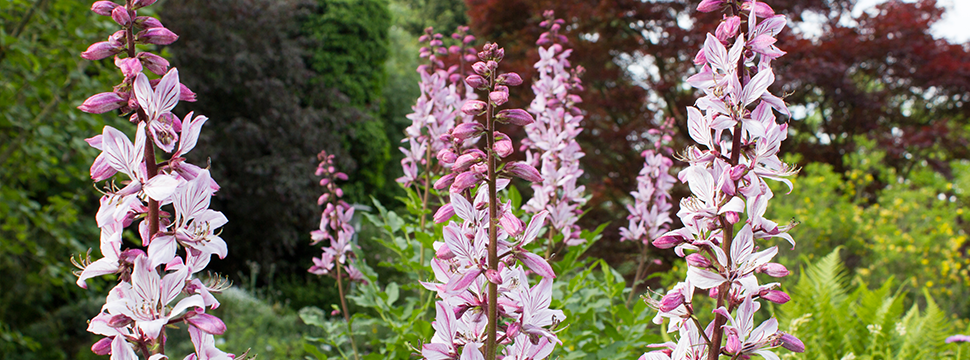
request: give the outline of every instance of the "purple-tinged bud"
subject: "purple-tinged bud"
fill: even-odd
[[[81,53],[81,57],[88,60],[98,60],[106,58],[122,52],[125,48],[124,44],[121,41],[108,41],[98,42],[90,45],[88,49]]]
[[[767,263],[760,268],[760,272],[762,272],[772,277],[779,278],[784,277],[790,274],[789,270],[783,265],[778,263]]]
[[[716,38],[722,42],[726,42],[730,38],[737,35],[740,24],[740,16],[732,16],[723,20],[718,26],[715,32]]]
[[[107,16],[112,16],[112,11],[117,8],[121,6],[111,1],[97,1],[91,6],[91,11],[92,11],[100,15]]]
[[[453,138],[452,134],[444,133],[440,135],[439,136],[439,140],[446,143],[451,143]]]
[[[111,327],[116,328],[124,327],[128,325],[133,323],[133,320],[128,316],[121,314],[112,316],[107,322],[107,325]]]
[[[500,132],[495,131],[494,134],[495,141],[494,143],[493,150],[500,158],[504,158],[512,154],[513,150],[513,145],[511,139],[506,135]]]
[[[675,292],[664,295],[660,301],[659,311],[663,312],[668,312],[672,311],[684,303],[685,299],[684,295],[679,291]]]
[[[706,55],[704,49],[701,49],[695,56],[694,60],[693,58],[693,63],[696,65],[703,65],[707,62]]]
[[[448,48],[448,52],[452,54],[459,54],[461,51],[461,47],[457,45],[453,45]]]
[[[456,173],[449,173],[436,181],[433,186],[436,190],[441,190],[451,186],[455,179],[457,175]]]
[[[329,193],[325,193],[320,196],[317,201],[318,205],[321,205],[329,200],[330,195]]]
[[[180,83],[180,96],[179,101],[191,102],[195,102],[196,100],[196,94],[183,84]]]
[[[91,348],[92,352],[96,354],[102,356],[111,354],[111,346],[113,337],[104,337],[95,343]],[[115,336],[120,336],[119,334]]]
[[[461,173],[455,178],[455,182],[450,186],[450,192],[455,193],[459,193],[478,184],[482,180],[482,175],[475,171],[468,171]]]
[[[163,26],[161,22],[157,19],[153,17],[147,16],[139,16],[134,19],[134,24],[138,27],[142,29],[157,28],[162,28]]]
[[[203,313],[198,313],[194,315],[185,317],[185,321],[208,334],[219,335],[223,334],[226,330],[226,326],[222,320],[215,316]]]
[[[136,59],[140,60],[142,66],[152,72],[158,75],[164,75],[168,70],[170,64],[166,59],[160,56],[147,52],[141,52],[136,55]]]
[[[502,85],[512,86],[516,86],[521,85],[523,81],[519,75],[513,71],[509,73],[505,73],[500,75],[496,78],[496,83]]]
[[[767,18],[775,15],[774,11],[768,4],[759,1],[755,3],[754,11],[758,18]],[[752,11],[751,10],[752,1],[747,1],[742,4],[742,10]]]
[[[499,49],[495,50],[494,55],[495,61],[498,62],[502,61],[504,58],[504,48],[497,48]],[[496,63],[496,67],[497,69],[497,65]]]
[[[90,169],[90,174],[92,179],[97,182],[105,180],[113,176],[118,171],[111,167],[109,162],[105,156],[98,156],[93,163]]]
[[[454,83],[459,83],[457,82],[461,81],[461,75],[457,73],[454,73],[448,76],[450,77],[448,78],[449,82]]]
[[[477,39],[472,35],[467,35],[462,39],[462,43],[466,45],[471,43],[475,41]]]
[[[342,197],[344,194],[342,189],[340,188],[336,188],[334,192],[337,197]]]
[[[347,181],[348,179],[348,175],[344,174],[346,173],[339,172],[334,175],[336,179],[344,181]]]
[[[697,10],[701,12],[710,12],[715,11],[719,9],[725,5],[724,0],[704,0],[698,5]]]
[[[730,172],[730,179],[734,181],[738,181],[746,174],[748,169],[745,165],[739,164],[731,169]]]
[[[489,71],[495,71],[498,67],[498,62],[493,60],[488,60],[490,61],[486,61],[486,66]]]
[[[331,311],[331,316],[339,316],[341,313],[339,309],[336,309]]]
[[[94,114],[99,114],[118,109],[125,105],[127,103],[127,99],[114,92],[106,92],[93,95],[84,101],[81,106],[78,107],[81,111]]]
[[[484,161],[486,157],[487,157],[485,153],[478,149],[474,149],[460,156],[458,156],[452,168],[453,171],[458,172],[462,172],[467,170],[473,165],[480,162]]]
[[[433,47],[443,46],[443,44],[442,40],[438,39],[436,39],[429,42],[429,45]]]
[[[509,97],[508,88],[505,86],[499,85],[495,87],[495,91],[489,92],[489,100],[497,106],[500,106],[507,102]]]
[[[486,269],[485,275],[488,281],[494,284],[502,284],[502,279],[500,273],[496,270],[492,269],[488,269],[487,271]]]
[[[475,54],[467,54],[464,56],[464,60],[467,62],[473,62],[479,59],[477,57]]]
[[[777,290],[765,290],[767,291],[762,291],[759,295],[761,298],[772,302],[778,304],[783,304],[787,302],[791,299],[789,295],[783,291]]]
[[[479,75],[473,74],[466,77],[465,82],[470,87],[477,89],[481,89],[486,85],[486,81],[483,77]]]
[[[507,123],[518,126],[523,126],[534,123],[535,120],[531,114],[522,109],[506,109],[498,112],[494,119],[501,123]]]
[[[449,50],[443,47],[437,47],[436,46],[435,51],[438,55],[447,55]]]
[[[434,223],[442,223],[452,218],[455,214],[455,212],[452,204],[449,203],[442,206],[437,210],[433,217]],[[442,255],[438,255],[440,259]],[[442,246],[443,249],[447,246]],[[439,252],[441,251],[439,248]]]
[[[656,247],[660,249],[667,249],[672,248],[678,245],[685,240],[680,236],[674,235],[666,235],[652,241],[652,244]]]
[[[133,3],[133,7],[136,9],[143,7],[149,6],[155,3],[157,1],[155,0],[135,0]]]
[[[435,255],[438,259],[445,260],[449,260],[455,257],[455,255],[446,244],[442,244],[436,251]]]
[[[178,39],[178,35],[177,35],[168,29],[163,27],[151,28],[143,30],[136,35],[135,42],[141,44],[169,45]]]
[[[718,288],[720,288],[716,286],[709,289],[709,297],[717,299],[719,292]]]
[[[469,100],[462,106],[461,110],[464,114],[473,116],[477,116],[482,114],[486,109],[487,105],[485,102],[477,100]]]
[[[430,40],[430,36],[428,35],[421,35],[418,40],[420,44],[421,43],[427,42]]]
[[[441,150],[436,154],[437,160],[443,164],[446,165],[454,164],[458,156],[449,148],[445,148]]]
[[[789,350],[789,351],[801,353],[805,351],[805,347],[803,343],[799,339],[792,335],[786,333],[780,332],[781,336],[779,338],[782,347]]]
[[[468,123],[463,123],[455,127],[452,131],[452,136],[459,141],[463,141],[472,138],[480,136],[485,130],[484,126],[477,122],[472,122]]]
[[[692,253],[687,255],[685,259],[688,265],[700,268],[705,268],[710,267],[712,263],[709,259],[702,255],[698,253]]]
[[[114,21],[120,25],[124,26],[128,26],[131,22],[131,18],[128,10],[123,7],[118,6],[114,8],[111,13],[111,16]]]
[[[724,215],[726,220],[731,224],[735,224],[739,222],[740,218],[738,213],[733,211],[726,211]]]
[[[479,61],[474,63],[473,62],[472,67],[473,71],[479,75],[483,76],[487,76],[489,71],[488,67],[485,62]]]
[[[330,179],[326,178],[324,178],[320,180],[320,184],[321,186],[325,186],[329,184],[330,183]]]
[[[532,166],[523,162],[512,162],[514,163],[509,163],[504,167],[503,171],[509,174],[530,182],[541,182],[543,179],[540,173]]]
[[[725,346],[724,350],[729,354],[734,354],[738,352],[741,348],[741,343],[737,335],[732,331],[728,336]]]

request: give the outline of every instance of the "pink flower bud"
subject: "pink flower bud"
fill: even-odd
[[[509,174],[523,179],[530,182],[541,182],[542,178],[541,174],[532,166],[523,162],[515,162],[511,163],[508,163],[502,171]]]
[[[679,291],[667,294],[660,299],[660,305],[659,310],[662,312],[668,312],[672,311],[684,303],[685,299],[684,295]]]
[[[704,0],[698,5],[697,10],[701,12],[710,12],[715,11],[719,9],[725,5],[723,0]]]
[[[758,18],[767,18],[775,15],[774,10],[767,4],[763,2],[759,1],[756,4],[755,2],[754,11]],[[742,10],[752,11],[751,10],[752,1],[747,1],[742,4]]]
[[[114,21],[120,25],[127,26],[131,22],[131,18],[128,10],[120,6],[113,9],[111,13],[111,16]]]
[[[728,39],[737,35],[740,24],[740,16],[732,16],[723,20],[718,26],[715,32],[717,39],[725,43]]]
[[[498,76],[496,79],[497,84],[504,85],[512,86],[516,86],[521,85],[523,81],[517,73],[511,72],[510,73],[506,73]]]
[[[163,27],[162,23],[157,19],[153,17],[147,16],[139,16],[135,18],[134,23],[136,26],[142,29],[159,28]]]
[[[652,244],[656,247],[660,249],[668,249],[673,247],[682,243],[684,239],[682,237],[674,235],[668,235],[666,236],[662,236],[657,239],[652,241]]]
[[[693,58],[693,63],[696,65],[702,65],[706,63],[707,61],[704,49],[701,49],[696,55],[694,59]]]
[[[502,279],[500,273],[496,270],[492,269],[488,269],[487,271],[486,269],[485,275],[488,281],[494,284],[500,284],[502,283]]]
[[[331,316],[337,316],[341,314],[340,310],[336,309],[331,311]]]
[[[438,190],[441,190],[451,186],[454,181],[457,174],[455,173],[449,173],[438,180],[434,183],[433,187]]]
[[[122,42],[114,41],[105,41],[103,42],[98,42],[91,45],[89,47],[86,51],[81,53],[81,57],[88,60],[98,60],[106,58],[122,52],[125,48],[124,44]]]
[[[449,203],[442,206],[437,210],[433,217],[435,223],[442,223],[452,218],[455,214],[455,212],[452,204]]]
[[[149,6],[155,3],[157,1],[155,0],[134,0],[133,5],[136,9],[139,8]]]
[[[129,317],[122,314],[112,316],[107,322],[107,325],[114,328],[124,327],[128,325],[133,323],[133,320]]]
[[[499,49],[495,50],[494,55],[495,61],[498,62],[502,61],[504,58],[504,48],[497,48]],[[497,63],[496,66],[495,68],[497,68]]]
[[[473,171],[466,171],[456,176],[455,181],[450,188],[450,192],[455,193],[459,193],[478,184],[482,177],[480,173]]]
[[[760,271],[764,273],[769,275],[769,276],[777,278],[784,277],[790,274],[790,273],[784,265],[777,263],[767,263],[761,267]]]
[[[500,106],[507,102],[509,97],[508,88],[500,85],[495,87],[495,91],[490,92],[489,97],[490,101],[497,106]]]
[[[745,165],[739,164],[731,169],[730,172],[730,179],[734,181],[738,181],[745,175],[747,171],[747,167]]]
[[[780,333],[782,334],[779,339],[782,347],[789,350],[789,351],[801,353],[804,352],[805,348],[804,344],[799,339],[792,335],[785,333]]]
[[[435,256],[439,259],[444,260],[448,260],[453,258],[456,256],[455,255],[446,244],[441,244],[443,245],[437,249]]]
[[[720,288],[716,286],[709,289],[709,297],[717,299],[719,291],[718,288]]]
[[[178,40],[178,35],[163,27],[151,28],[143,30],[136,35],[135,42],[141,44],[168,45]]]
[[[727,341],[725,345],[725,351],[730,354],[737,353],[741,348],[741,343],[736,333],[733,332],[728,335]]]
[[[348,180],[348,175],[345,175],[347,174],[341,172],[337,172],[334,176],[335,178],[339,180],[346,181]]]
[[[466,77],[465,82],[470,87],[477,89],[483,88],[486,84],[486,80],[480,75],[473,74]]]
[[[437,153],[436,157],[441,164],[448,165],[452,164],[457,160],[457,156],[452,150],[448,148],[444,148]]]
[[[485,153],[477,149],[473,149],[468,152],[458,157],[455,162],[452,168],[453,171],[460,172],[466,171],[469,168],[474,164],[484,161],[486,157],[487,157]]]
[[[118,109],[125,105],[127,103],[127,99],[114,92],[107,92],[96,94],[86,99],[78,109],[85,112],[95,114],[99,114]]]
[[[477,122],[471,122],[469,123],[464,123],[457,126],[452,130],[452,136],[459,141],[463,141],[467,139],[476,137],[481,136],[485,129],[483,125]]]
[[[728,211],[723,215],[725,215],[725,219],[730,223],[732,224],[736,224],[740,219],[739,214],[736,212],[732,211]]]
[[[199,313],[192,316],[186,316],[185,321],[208,334],[219,335],[223,334],[226,330],[226,326],[222,320],[215,316],[203,313]]]
[[[96,182],[106,180],[118,172],[111,166],[106,157],[102,156],[98,156],[93,163],[90,169],[91,178]]]
[[[464,60],[467,62],[473,62],[477,60],[478,59],[476,55],[472,54],[467,54],[464,56]]]
[[[778,304],[783,304],[787,302],[791,299],[789,295],[782,291],[778,290],[766,290],[768,291],[763,291],[759,294],[761,298]]]
[[[111,1],[97,1],[91,6],[91,11],[92,11],[100,15],[107,16],[111,16],[114,9],[119,7],[119,5]]]
[[[498,112],[495,117],[495,120],[501,123],[507,123],[518,126],[523,126],[536,122],[532,115],[522,109],[506,109]]]
[[[466,45],[471,43],[475,41],[477,39],[472,35],[467,35],[462,39],[462,43]]]
[[[449,82],[454,83],[458,83],[461,79],[461,75],[456,73],[449,75]]]
[[[711,266],[712,262],[704,256],[698,253],[692,253],[687,255],[685,259],[688,264],[695,267],[704,268]]]
[[[483,76],[487,76],[489,70],[485,62],[479,61],[480,62],[475,62],[472,66],[473,71],[479,75]]]
[[[486,109],[487,104],[485,102],[477,100],[468,100],[462,107],[461,111],[466,115],[477,116],[482,114]]]
[[[104,337],[95,343],[91,348],[92,352],[98,355],[104,356],[105,355],[109,355],[111,351],[111,346],[113,337]]]
[[[330,195],[329,193],[325,193],[320,196],[317,201],[318,205],[321,205],[329,200]]]
[[[196,100],[196,94],[183,84],[180,83],[180,96],[179,100],[181,101],[190,102],[195,102]]]
[[[506,135],[500,132],[495,131],[494,134],[495,140],[493,150],[500,158],[504,158],[512,154],[513,150],[513,145],[511,139]]]
[[[147,52],[141,52],[136,55],[136,59],[140,60],[142,66],[146,68],[153,73],[160,75],[164,75],[168,70],[169,66],[169,62],[164,58],[160,56]]]
[[[486,61],[486,66],[489,71],[493,71],[497,69],[498,67],[498,62],[493,60],[488,60],[490,61]]]

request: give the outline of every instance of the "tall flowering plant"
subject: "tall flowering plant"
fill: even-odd
[[[577,186],[577,180],[584,173],[579,167],[579,160],[585,155],[575,138],[583,130],[579,126],[584,117],[577,105],[583,100],[576,93],[583,90],[579,77],[584,69],[580,66],[572,69],[568,59],[573,49],[565,48],[568,39],[559,33],[565,20],[556,18],[551,10],[544,12],[545,20],[539,24],[548,31],[541,34],[538,42],[540,59],[535,65],[539,76],[532,85],[535,97],[528,110],[535,116],[535,122],[524,127],[528,138],[522,141],[526,152],[526,162],[538,168],[543,178],[542,182],[533,184],[533,197],[524,205],[527,212],[548,211],[551,228],[556,229],[547,233],[547,258],[553,253],[553,236],[559,233],[566,245],[576,245],[585,241],[579,237],[581,232],[576,223],[582,211],[580,207],[587,202],[583,194],[585,186]]]
[[[669,119],[663,123],[659,129],[650,129],[649,133],[658,139],[654,142],[654,149],[645,150],[642,154],[644,158],[644,165],[637,178],[637,189],[630,193],[634,200],[633,204],[628,204],[627,208],[630,213],[628,226],[620,228],[621,241],[632,241],[642,246],[633,284],[627,303],[631,301],[638,283],[646,274],[648,244],[668,231],[671,220],[670,213],[672,207],[670,191],[677,180],[669,173],[674,161],[669,156],[673,151],[666,145],[672,138],[670,134],[673,126],[673,119]]]
[[[314,265],[307,271],[317,275],[332,275],[336,280],[341,303],[341,309],[347,325],[349,338],[355,357],[359,359],[357,347],[352,335],[352,325],[348,310],[343,282],[345,278],[353,282],[359,282],[366,283],[366,279],[359,269],[354,266],[355,256],[352,243],[356,230],[351,223],[354,213],[354,208],[342,200],[343,190],[336,184],[336,180],[348,180],[347,175],[336,170],[334,163],[334,155],[321,151],[318,155],[319,164],[315,174],[322,177],[319,184],[324,187],[325,191],[317,200],[318,205],[326,205],[321,217],[319,229],[311,232],[312,246],[325,240],[329,243],[323,248],[323,254],[318,258],[312,258]]]
[[[760,299],[782,304],[791,298],[774,283],[761,284],[755,274],[760,273],[779,278],[789,274],[783,265],[771,262],[778,250],[776,245],[759,251],[754,240],[786,239],[794,246],[794,241],[787,232],[794,224],[780,226],[764,217],[768,202],[774,195],[764,180],[769,179],[783,182],[791,188],[792,184],[787,178],[798,171],[778,159],[780,143],[787,137],[787,124],[777,124],[773,111],[790,114],[784,101],[767,90],[775,79],[771,62],[785,53],[775,46],[775,37],[786,25],[785,15],[776,15],[767,4],[755,1],[721,0],[704,0],[698,6],[699,12],[728,11],[714,34],[708,34],[703,47],[693,61],[703,68],[687,80],[689,84],[704,91],[704,96],[687,109],[689,134],[699,145],[688,147],[682,156],[689,166],[679,173],[680,180],[687,183],[693,195],[682,200],[678,214],[685,227],[668,232],[652,243],[659,248],[674,248],[678,255],[686,258],[688,268],[685,281],[677,284],[659,300],[647,300],[659,311],[653,322],[660,323],[664,317],[670,320],[669,330],[679,332],[679,341],[659,345],[665,349],[645,353],[640,359],[717,359],[723,354],[735,359],[759,355],[767,359],[779,359],[770,349],[780,346],[795,352],[804,351],[804,345],[795,337],[778,330],[777,320],[772,318],[755,326],[755,315],[761,306]],[[705,289],[716,301],[713,321],[703,327],[695,315],[699,312],[692,301],[696,289]]]
[[[140,356],[152,359],[165,359],[166,329],[185,324],[196,351],[185,359],[228,359],[233,356],[216,348],[213,335],[221,334],[227,329],[221,320],[204,311],[220,306],[214,294],[226,288],[228,283],[217,277],[205,282],[195,275],[205,269],[213,254],[223,258],[227,255],[227,245],[217,232],[228,221],[220,212],[208,209],[211,197],[219,188],[206,169],[186,162],[184,156],[195,147],[201,128],[208,118],[189,113],[181,120],[171,112],[179,101],[194,101],[195,95],[179,82],[178,72],[161,56],[136,50],[137,45],[168,45],[178,38],[153,17],[136,15],[138,10],[152,4],[155,0],[126,0],[123,5],[108,1],[96,1],[91,11],[110,17],[122,27],[105,41],[92,44],[81,57],[97,61],[111,56],[125,78],[111,91],[90,96],[78,109],[90,113],[103,113],[115,110],[130,117],[135,126],[134,142],[122,131],[106,125],[102,133],[86,140],[91,146],[102,151],[91,166],[91,178],[97,182],[116,179],[105,184],[96,219],[101,232],[100,249],[103,257],[93,262],[89,255],[73,261],[80,269],[77,284],[86,289],[86,280],[101,275],[116,274],[118,282],[109,293],[100,313],[89,321],[88,331],[105,337],[93,345],[92,352],[101,355],[111,354],[111,359],[136,359]],[[123,249],[122,232],[136,221],[141,246]],[[170,155],[167,160],[157,161],[156,148]],[[153,81],[144,73],[145,69],[162,77]]]
[[[449,188],[451,203],[440,208],[434,218],[442,223],[457,215],[458,221],[451,220],[443,229],[443,240],[435,243],[436,254],[432,264],[436,281],[423,283],[425,287],[437,293],[435,333],[430,342],[423,345],[421,352],[425,359],[496,359],[500,345],[503,359],[541,359],[547,357],[559,341],[552,329],[565,317],[562,311],[549,309],[554,273],[547,260],[524,249],[539,235],[547,214],[544,210],[537,213],[526,226],[512,213],[511,201],[500,203],[496,193],[506,187],[514,175],[532,183],[543,180],[537,170],[528,164],[517,162],[501,162],[513,153],[512,143],[508,136],[494,130],[497,122],[523,126],[535,120],[522,109],[495,110],[508,101],[508,87],[521,85],[521,78],[515,73],[499,74],[498,67],[504,56],[504,50],[490,43],[478,54],[480,60],[471,66],[475,72],[465,79],[466,84],[489,93],[487,101],[472,100],[463,105],[462,112],[475,116],[484,116],[484,124],[476,122],[457,127],[449,138],[453,143],[450,151],[463,148],[466,141],[480,137],[486,140],[485,149],[471,148],[460,154],[451,153],[454,158],[450,180],[435,185],[442,189]],[[542,278],[534,285],[530,285],[529,270]]]

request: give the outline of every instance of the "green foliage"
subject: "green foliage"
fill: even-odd
[[[922,310],[915,303],[907,310],[904,306],[905,286],[896,286],[891,277],[874,290],[870,290],[861,280],[853,292],[847,288],[846,274],[839,256],[839,248],[802,270],[796,285],[790,291],[792,300],[780,307],[781,311],[779,318],[780,326],[796,336],[805,344],[806,352],[786,354],[788,359],[934,359],[951,358],[954,354],[955,346],[944,344],[944,340],[950,333],[952,327],[949,318],[937,305],[927,290],[923,289],[922,294],[926,304]]]
[[[804,168],[791,195],[776,197],[766,216],[776,219],[793,219],[801,223],[791,232],[798,244],[793,252],[781,252],[779,263],[794,264],[794,254],[808,260],[814,260],[837,246],[844,246],[843,258],[849,269],[857,273],[862,282],[880,284],[894,278],[915,289],[927,289],[943,310],[965,317],[970,313],[970,306],[964,301],[970,294],[970,259],[966,255],[966,212],[963,203],[965,189],[970,189],[970,166],[965,162],[952,162],[954,177],[949,179],[926,163],[912,167],[903,175],[883,163],[884,152],[875,148],[872,142],[861,138],[854,140],[861,145],[856,152],[847,155],[845,162],[852,167],[843,174],[835,173],[829,164],[811,163]],[[774,186],[776,194],[784,193],[788,187]],[[920,300],[912,296],[908,300]],[[882,190],[873,192],[879,186]]]
[[[398,22],[404,30],[415,36],[420,36],[426,27],[433,27],[436,31],[449,36],[458,26],[467,25],[468,21],[466,14],[467,8],[463,0],[392,0],[391,5],[392,11],[401,18]]]
[[[81,59],[80,54],[91,43],[102,40],[115,30],[111,20],[90,12],[90,3],[72,1],[25,0],[6,0],[0,8],[0,162],[0,276],[5,287],[0,294],[0,353],[43,349],[53,358],[63,357],[75,343],[68,341],[57,344],[46,342],[43,334],[27,334],[24,329],[32,323],[41,322],[52,310],[85,297],[86,292],[74,285],[73,266],[66,260],[74,254],[82,254],[90,247],[95,248],[93,256],[99,256],[97,249],[98,233],[92,215],[97,208],[96,193],[92,188],[87,170],[98,153],[83,140],[100,133],[106,122],[115,125],[124,122],[116,117],[86,114],[76,109],[88,96],[107,91],[120,79],[120,74],[109,60],[91,62]]]

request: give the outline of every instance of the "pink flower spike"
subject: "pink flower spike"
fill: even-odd
[[[82,111],[94,114],[99,114],[118,109],[127,104],[127,99],[126,99],[114,92],[105,92],[103,93],[95,94],[84,101],[81,106],[77,107]]]
[[[111,16],[114,9],[119,7],[119,5],[111,1],[107,1],[101,0],[103,1],[97,1],[92,4],[91,11],[92,11],[100,15],[107,16]]]
[[[163,27],[156,28],[150,28],[140,31],[135,37],[135,42],[139,44],[169,45],[178,39],[178,35],[177,35],[168,29]]]

